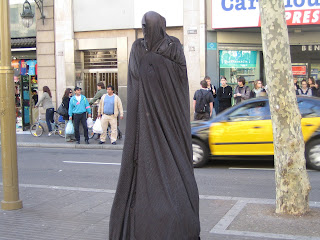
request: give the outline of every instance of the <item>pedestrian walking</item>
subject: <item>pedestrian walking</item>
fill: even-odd
[[[121,99],[115,94],[114,93],[114,87],[110,85],[107,88],[107,94],[104,94],[101,98],[99,105],[98,112],[98,118],[102,117],[101,118],[101,124],[103,131],[103,132],[100,137],[100,141],[99,144],[104,144],[106,140],[107,134],[108,125],[110,124],[111,130],[111,137],[110,135],[111,144],[116,145],[117,135],[118,135],[117,128],[117,119],[119,115],[121,120],[122,118],[123,120],[123,109]]]
[[[207,84],[207,87],[209,91],[210,91],[214,98],[216,98],[217,94],[216,94],[217,92],[215,86],[214,87],[211,83],[211,78],[208,76],[207,76],[203,79],[206,80]]]
[[[308,88],[309,88],[313,89],[311,88],[315,87],[315,79],[313,77],[309,77],[307,82]]]
[[[315,83],[315,79],[313,77],[309,77],[308,80],[308,86],[311,90],[312,92],[312,96],[316,96],[317,92],[316,86]]]
[[[71,88],[67,88],[64,93],[63,97],[62,98],[62,103],[65,109],[68,114],[69,109],[69,105],[70,101],[71,98],[73,93]],[[66,142],[73,142],[75,139],[75,135],[73,134],[66,134],[65,137]],[[69,115],[65,115],[67,116],[62,116],[64,121],[65,121],[65,125],[66,127],[69,120]]]
[[[96,102],[101,99],[101,97],[105,94],[107,94],[107,89],[106,91],[105,86],[103,82],[99,82],[97,85],[97,91],[94,97],[90,100],[89,104],[92,105]]]
[[[157,239],[178,240],[186,239],[191,240],[198,240],[200,235],[199,208],[199,195],[193,171],[190,119],[189,90],[186,63],[182,46],[178,38],[166,35],[166,20],[156,12],[148,12],[143,16],[142,23],[143,39],[139,38],[132,45],[128,69],[128,102],[125,139],[119,179],[110,217],[109,228],[109,240],[116,240],[153,240]]]
[[[217,96],[219,103],[219,113],[230,107],[231,107],[232,91],[233,91],[231,86],[227,85],[227,80],[225,76],[221,76],[220,78],[220,82],[221,86],[218,88],[217,92]]]
[[[93,98],[91,99],[89,103],[91,107],[94,103],[98,102],[98,104],[99,104],[101,97],[105,94],[107,94],[107,89],[106,91],[105,86],[103,82],[99,82],[97,85],[97,92]],[[96,108],[91,109],[93,110],[93,115],[94,117],[96,113],[98,116]],[[96,136],[95,140],[99,140],[100,138],[100,134],[97,134],[97,138]]]
[[[32,96],[34,107],[38,102],[38,95],[37,90],[33,89],[32,92]]]
[[[48,132],[48,136],[51,136],[54,132],[52,131],[52,127],[51,123],[54,123],[54,107],[52,101],[52,97],[51,92],[48,86],[44,86],[43,89],[43,93],[41,97],[35,106],[35,108],[37,108],[41,105],[46,111],[46,121],[49,133]]]
[[[237,79],[238,85],[235,89],[234,98],[237,105],[239,103],[250,98],[250,88],[247,86],[245,86],[246,80],[245,82],[245,78],[241,76]]]
[[[311,97],[312,95],[312,90],[309,88],[306,80],[302,80],[301,83],[301,87],[298,91],[299,95],[303,95]]]
[[[254,83],[254,87],[251,91],[250,94],[250,98],[254,98],[258,97],[265,96],[265,92],[266,92],[264,88],[263,89],[262,81],[260,80],[255,80]]]
[[[318,97],[320,97],[320,80],[316,80],[315,82],[316,92],[315,96]]]
[[[296,77],[294,77],[294,85],[296,93],[296,95],[299,95],[299,93],[298,89],[300,89],[300,87],[298,83],[298,78]]]
[[[195,111],[194,114],[194,120],[208,120],[212,116],[213,110],[213,104],[214,100],[213,96],[210,91],[209,92],[207,88],[207,84],[206,80],[202,80],[200,83],[201,89],[197,90],[194,95],[193,102],[193,106]]]
[[[78,144],[80,144],[80,140],[79,127],[81,121],[81,123],[84,131],[85,143],[89,144],[88,130],[86,118],[86,113],[88,113],[88,117],[91,117],[91,109],[88,101],[85,96],[81,94],[81,90],[83,90],[79,87],[75,87],[74,90],[75,94],[70,100],[68,113],[69,111],[69,120],[72,120],[72,117],[74,122],[74,127],[76,142]]]

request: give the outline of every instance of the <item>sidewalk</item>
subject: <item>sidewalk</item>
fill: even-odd
[[[58,240],[62,239],[79,240],[108,240],[108,228],[110,213],[115,190],[55,186],[24,184],[20,184],[20,196],[24,206],[21,210],[9,211],[0,210],[0,240]],[[320,240],[320,202],[311,202],[311,212],[304,217],[283,217],[274,214],[274,200],[268,199],[238,198],[223,196],[208,196],[200,195],[201,240],[213,239],[222,240],[239,240],[260,239],[264,240],[277,239]],[[4,196],[0,190],[0,200]]]
[[[87,149],[102,149],[123,150],[124,134],[121,140],[117,139],[117,145],[111,145],[110,140],[107,138],[106,144],[99,144],[99,140],[95,140],[96,134],[93,139],[89,140],[90,144],[85,144],[83,134],[80,136],[80,140],[81,144],[75,144],[75,142],[66,142],[65,139],[57,135],[53,135],[48,137],[46,133],[39,137],[35,137],[31,135],[29,131],[22,132],[17,132],[17,147],[31,147],[54,148],[64,148]],[[0,144],[1,146],[1,141]]]

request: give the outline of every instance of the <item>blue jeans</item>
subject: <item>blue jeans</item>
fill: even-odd
[[[52,130],[51,122],[52,124],[54,121],[54,108],[49,108],[47,109],[46,110],[46,122],[48,127],[48,131],[51,132]]]

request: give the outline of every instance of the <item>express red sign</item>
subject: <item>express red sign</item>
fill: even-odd
[[[212,0],[212,29],[221,28],[231,28],[254,27],[260,27],[260,19],[259,4],[258,0]],[[285,14],[287,22],[287,25],[299,25],[320,24],[320,0],[283,0],[285,8],[286,13]]]
[[[293,75],[306,75],[307,71],[306,66],[292,66],[292,71]]]

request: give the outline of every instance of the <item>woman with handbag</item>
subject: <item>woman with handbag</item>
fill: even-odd
[[[66,115],[63,115],[63,119],[65,120],[65,126],[67,126],[69,119],[68,113],[69,107],[69,102],[72,96],[72,89],[68,88],[65,91],[64,95],[62,99],[62,105],[66,110]],[[74,134],[70,135],[71,134],[66,134],[65,136],[66,142],[72,142],[76,139],[75,138]]]
[[[38,108],[40,105],[41,103],[42,107],[46,110],[46,121],[48,128],[49,133],[48,136],[51,136],[53,133],[51,123],[55,122],[54,121],[54,107],[52,101],[52,97],[51,92],[48,86],[44,86],[43,89],[43,93],[37,104],[36,103],[35,108]]]

